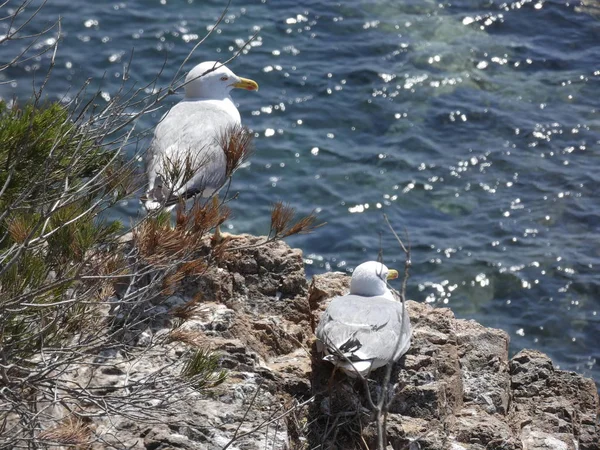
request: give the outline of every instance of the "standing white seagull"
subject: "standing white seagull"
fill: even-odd
[[[173,207],[179,197],[187,199],[197,195],[204,197],[210,197],[224,185],[227,179],[227,160],[223,146],[223,136],[241,126],[241,118],[238,110],[230,97],[230,92],[234,87],[254,91],[258,90],[258,85],[255,81],[239,77],[226,67],[218,62],[208,61],[195,66],[186,77],[185,98],[170,109],[157,126],[146,159],[146,170],[148,182],[146,196],[142,200],[147,210],[153,210],[165,205]]]
[[[385,280],[397,278],[399,273],[395,270],[390,270],[384,265],[374,260],[360,264],[353,272],[349,294],[334,298],[325,311],[316,330],[316,335],[319,340],[316,348],[327,355],[323,359],[331,362],[351,377],[356,377],[358,372],[364,377],[371,371],[398,360],[410,348],[411,332],[410,321],[404,303],[398,300],[388,288]]]

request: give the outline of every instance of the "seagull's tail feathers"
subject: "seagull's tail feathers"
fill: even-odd
[[[166,211],[170,211],[176,207],[182,197],[184,201],[198,194],[198,190],[188,190],[178,195],[168,189],[163,181],[162,176],[158,175],[152,187],[147,191],[145,195],[140,198],[140,200],[148,212],[152,212],[157,210],[163,206]]]
[[[203,197],[204,189],[189,189],[178,195],[172,194],[166,200],[160,201],[158,200],[165,197],[165,196],[160,188],[155,188],[149,191],[146,195],[140,197],[140,200],[148,212],[157,211],[162,205],[166,211],[171,211],[176,207],[181,200],[186,201],[197,196]]]
[[[153,189],[148,192],[139,199],[148,213],[153,212],[159,209],[164,205],[160,200],[159,202],[160,196],[155,195],[157,194],[154,191],[157,189]]]
[[[177,198],[173,197],[174,201],[164,204],[149,197],[146,195],[139,198],[148,213],[156,211],[162,207],[164,207],[164,210],[168,212],[172,211],[177,205]]]
[[[141,199],[145,208],[148,212],[152,212],[157,210],[161,207],[161,203],[156,201],[147,199],[147,197],[142,197]]]
[[[356,378],[360,373],[360,376],[367,376],[372,369],[373,360],[365,360],[351,361],[349,358],[353,355],[343,355],[347,357],[343,359],[341,355],[330,354],[324,357],[323,360],[331,362],[345,372],[349,377]]]
[[[148,212],[152,212],[158,210],[164,203],[165,194],[163,188],[163,183],[161,175],[157,175],[155,179],[151,180],[145,195],[141,196],[140,200],[144,207]]]

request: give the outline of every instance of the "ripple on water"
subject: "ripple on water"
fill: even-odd
[[[323,2],[300,6],[288,0],[233,5],[218,28],[185,68],[200,60],[229,58],[241,49],[241,57],[230,66],[241,75],[256,79],[262,87],[258,93],[235,92],[234,96],[245,122],[255,133],[257,150],[252,160],[238,172],[231,189],[240,191],[240,201],[229,203],[235,215],[229,225],[234,232],[267,233],[270,203],[281,198],[306,215],[316,207],[327,225],[310,235],[291,238],[289,243],[303,248],[308,274],[337,269],[349,272],[363,260],[375,258],[381,244],[388,265],[401,266],[403,257],[381,218],[385,211],[398,231],[407,230],[411,241],[413,265],[409,291],[411,298],[452,308],[458,314],[510,332],[513,351],[526,346],[547,351],[560,366],[600,377],[596,339],[600,329],[600,290],[596,268],[600,263],[600,248],[594,241],[600,230],[597,196],[600,185],[600,162],[596,154],[600,133],[597,115],[600,73],[594,62],[600,60],[595,9],[585,3],[575,8],[567,3],[522,0],[478,5],[465,1],[438,3],[352,0],[339,4]],[[55,0],[47,5],[42,23],[61,14],[63,33],[54,77],[47,90],[51,98],[68,100],[90,75],[93,89],[101,88],[103,102],[115,97],[126,71],[129,83],[145,87],[162,68],[157,85],[147,87],[150,94],[170,81],[189,50],[211,29],[221,10],[221,2],[143,2],[87,3],[76,10],[65,0]],[[49,54],[0,73],[0,97],[29,94],[31,73],[47,65]],[[136,201],[118,206],[114,215],[125,218],[138,212]],[[139,129],[154,127],[164,110],[142,117]],[[254,41],[245,47],[246,39],[258,32]],[[0,22],[0,34],[6,34],[6,24]]]

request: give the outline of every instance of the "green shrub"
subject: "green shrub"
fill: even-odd
[[[70,110],[56,102],[41,106],[28,104],[22,108],[15,105],[10,107],[4,102],[0,102],[0,167],[0,186],[4,187],[0,201],[0,212],[10,207],[13,202],[18,201],[19,205],[33,205],[40,211],[57,199],[64,191],[65,174],[70,175],[68,180],[71,185],[79,184],[105,166],[114,155],[106,151],[86,136],[85,129],[72,122]]]
[[[219,369],[219,356],[207,350],[200,349],[194,352],[188,359],[182,370],[181,375],[190,382],[191,386],[198,390],[208,389],[222,384],[227,379],[227,373],[224,369]]]
[[[99,221],[99,215],[103,208],[118,199],[119,195],[106,198],[111,184],[107,178],[119,170],[120,161],[113,152],[106,151],[87,136],[86,129],[73,122],[69,110],[55,102],[41,107],[29,104],[21,108],[0,103],[0,200],[0,347],[12,363],[30,365],[28,361],[45,347],[57,346],[90,319],[84,312],[90,313],[94,308],[80,306],[92,301],[97,282],[82,282],[86,275],[97,273],[106,258],[102,249],[110,245],[121,228],[119,223]]]

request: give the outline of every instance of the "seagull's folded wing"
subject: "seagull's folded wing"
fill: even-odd
[[[231,116],[221,108],[213,104],[201,102],[180,102],[169,111],[157,126],[147,157],[148,191],[149,195],[162,202],[169,202],[163,196],[170,195],[176,196],[190,193],[194,195],[206,191],[205,196],[210,195],[226,182],[226,160],[221,141],[227,130],[237,125]],[[181,174],[177,180],[169,179],[171,174],[179,172]]]
[[[343,354],[352,361],[363,360],[373,360],[373,368],[380,367],[398,359],[407,351],[410,345],[411,329],[404,303],[392,301],[384,297],[365,297],[353,295],[347,295],[333,299],[322,317],[316,332],[317,337],[326,347],[328,352],[333,356]]]

